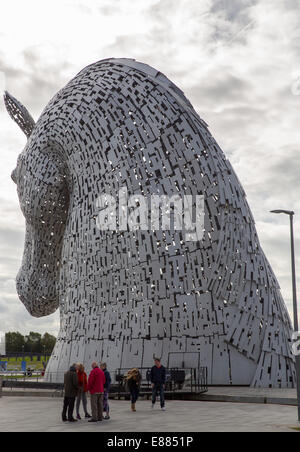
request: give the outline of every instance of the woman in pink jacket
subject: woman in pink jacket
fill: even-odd
[[[87,422],[95,422],[102,421],[103,417],[103,401],[104,387],[106,379],[104,373],[98,366],[96,362],[93,362],[92,366],[92,370],[89,376],[88,383],[88,390],[91,395],[91,403],[92,419]]]

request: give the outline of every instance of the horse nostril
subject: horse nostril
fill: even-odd
[[[14,183],[17,183],[16,174],[16,169],[12,171],[14,172],[11,173],[11,177]]]

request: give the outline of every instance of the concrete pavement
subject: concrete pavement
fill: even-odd
[[[251,388],[249,387],[210,387],[207,393],[201,396],[201,400],[206,401],[228,402],[243,403],[268,404],[276,404],[297,406],[297,394],[296,389]]]
[[[208,392],[200,395],[191,394],[191,395],[186,394],[184,397],[190,400],[221,402],[246,403],[265,404],[276,404],[297,406],[297,395],[295,389],[264,389],[245,387],[209,387]],[[62,391],[58,390],[30,389],[3,388],[3,396],[25,397],[62,397]],[[179,400],[181,400],[179,392],[177,396]]]
[[[292,406],[253,404],[243,404],[212,402],[186,401],[167,401],[167,412],[162,412],[157,405],[155,410],[151,411],[149,401],[140,401],[137,406],[137,413],[130,412],[130,403],[126,401],[111,401],[111,408],[112,420],[90,425],[84,420],[74,424],[62,423],[60,417],[62,406],[62,398],[14,397],[3,397],[0,401],[0,432],[91,432],[95,431],[100,432],[190,432],[293,432],[293,427],[300,427],[297,421],[297,408]]]

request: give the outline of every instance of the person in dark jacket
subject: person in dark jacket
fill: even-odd
[[[107,369],[107,364],[105,363],[101,363],[100,367],[103,371],[105,375],[105,379],[106,379],[104,387],[103,406],[103,410],[106,414],[104,418],[105,420],[109,420],[110,418],[109,396],[109,395],[111,383],[111,378],[110,374]]]
[[[63,422],[76,422],[76,419],[73,417],[75,402],[78,392],[78,383],[77,370],[75,365],[71,366],[69,371],[65,373],[64,380],[64,392],[65,390],[64,403],[62,417]]]
[[[131,396],[131,410],[136,413],[136,403],[138,399],[140,391],[140,387],[142,379],[142,377],[138,369],[137,368],[133,368],[127,373],[126,378],[126,383],[130,392]]]
[[[165,397],[164,390],[165,392],[166,374],[166,370],[164,366],[162,366],[161,361],[159,358],[155,358],[155,365],[151,370],[152,395],[152,409],[154,408],[156,401],[157,396],[159,393],[160,397],[161,408],[164,412],[165,410]]]

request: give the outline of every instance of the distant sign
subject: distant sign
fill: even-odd
[[[0,356],[5,356],[6,354],[6,348],[5,333],[1,331],[0,332]]]
[[[3,362],[5,361],[0,361],[0,372],[6,372],[7,370],[7,361]]]

